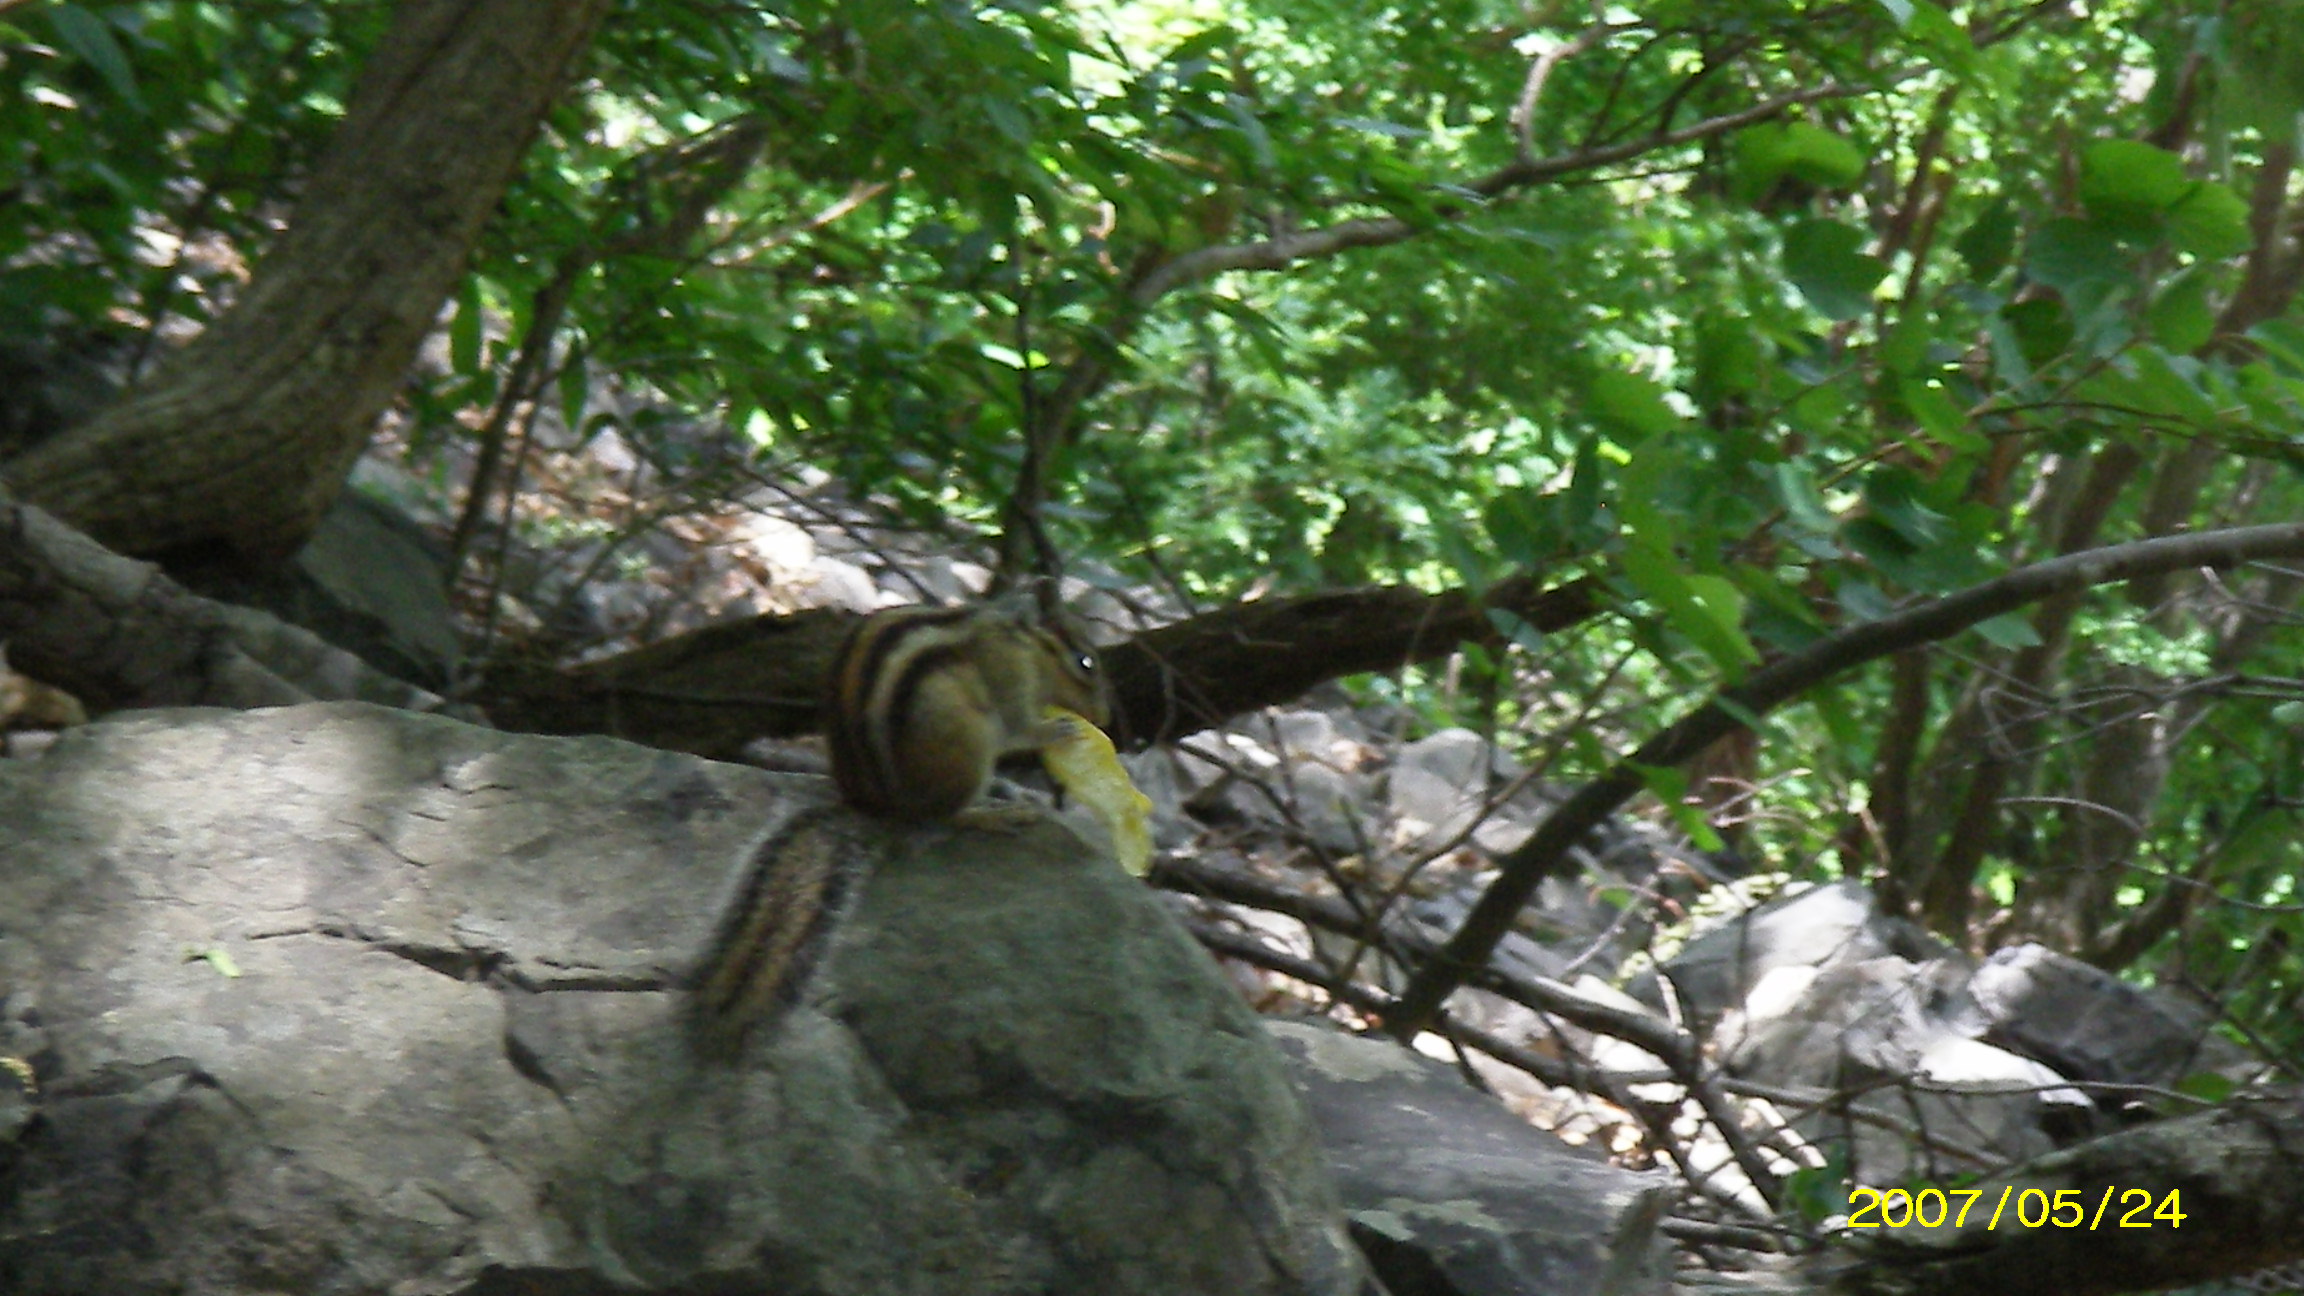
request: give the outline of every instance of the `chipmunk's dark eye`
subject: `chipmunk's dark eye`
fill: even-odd
[[[1080,653],[1075,655],[1075,665],[1084,673],[1094,673],[1097,668],[1097,661],[1092,655],[1085,653]]]

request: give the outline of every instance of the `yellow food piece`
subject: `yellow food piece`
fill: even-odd
[[[1118,862],[1131,876],[1144,876],[1150,869],[1152,853],[1149,819],[1152,803],[1130,780],[1108,736],[1085,718],[1065,708],[1050,707],[1043,713],[1047,718],[1067,720],[1065,736],[1041,747],[1042,764],[1068,793],[1083,803],[1107,827]]]

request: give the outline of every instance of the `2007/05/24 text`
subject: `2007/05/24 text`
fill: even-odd
[[[2028,1188],[2019,1193],[2009,1184],[1998,1195],[1987,1230],[1997,1229],[2010,1204],[2016,1206],[2013,1222],[2027,1228],[2178,1227],[2184,1218],[2178,1189],[2155,1201],[2153,1194],[2139,1187],[2122,1190],[2108,1184],[2090,1212],[2081,1190]],[[1916,1223],[1923,1228],[1963,1227],[1971,1209],[1985,1196],[1984,1190],[1924,1188],[1916,1191],[1855,1186],[1850,1190],[1848,1228],[1902,1228]],[[1962,1199],[1955,1215],[1952,1199]],[[2108,1219],[2116,1200],[2119,1210]]]

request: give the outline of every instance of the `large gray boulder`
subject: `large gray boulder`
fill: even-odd
[[[1256,1019],[1149,894],[1054,823],[1013,838],[938,831],[916,837],[871,879],[810,1000],[738,1065],[698,1063],[680,1030],[681,986],[749,852],[822,783],[596,739],[529,738],[352,703],[267,712],[150,712],[70,732],[41,759],[0,762],[0,1287],[11,1293],[710,1293],[1354,1293],[1364,1284],[1310,1125]]]
[[[1674,1196],[1668,1177],[1620,1170],[1529,1125],[1436,1060],[1387,1041],[1349,1035],[1324,1022],[1271,1022],[1323,1134],[1353,1226],[1374,1268],[1395,1296],[1659,1296],[1670,1289],[1671,1256],[1657,1227]]]

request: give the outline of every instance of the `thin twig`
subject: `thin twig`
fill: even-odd
[[[1602,21],[1587,28],[1576,36],[1545,51],[1533,59],[1519,98],[1510,115],[1510,123],[1516,139],[1516,157],[1523,163],[1531,164],[1537,159],[1533,142],[1533,124],[1535,109],[1544,87],[1555,69],[1568,59],[1585,52],[1614,33],[1638,25],[1631,23],[1610,23]]]

